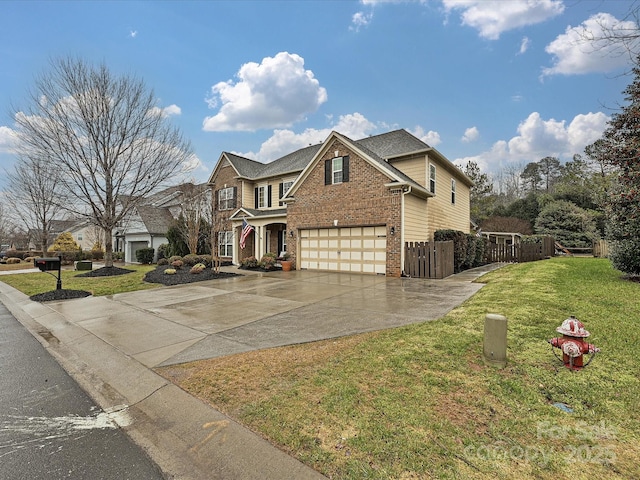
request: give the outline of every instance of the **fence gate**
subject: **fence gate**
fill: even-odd
[[[405,242],[405,260],[404,271],[405,275],[416,278],[420,278],[441,279],[449,276],[454,273],[454,248],[453,241],[447,241],[443,242]]]

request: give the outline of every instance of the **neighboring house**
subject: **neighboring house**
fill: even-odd
[[[202,195],[208,194],[208,188],[206,184],[195,185],[183,184],[165,189],[144,199],[138,206],[133,209],[114,234],[114,252],[124,252],[124,262],[137,262],[136,251],[142,248],[154,248],[155,259],[157,259],[159,245],[168,243],[167,234],[169,229],[182,212],[184,207],[184,192],[188,188],[195,188]],[[204,203],[209,209],[211,202],[208,198]]]
[[[481,231],[481,235],[489,240],[489,242],[494,244],[511,246],[516,245],[520,245],[523,235],[519,233],[511,232],[489,232]]]
[[[76,219],[77,220],[51,220],[49,224],[48,242],[48,246],[52,245],[60,234],[71,231],[76,226],[82,222]],[[33,229],[29,229],[28,233],[29,241],[28,246],[29,250],[39,250],[41,246],[41,230]]]
[[[85,220],[76,223],[67,230],[67,231],[71,233],[76,243],[80,246],[83,251],[90,251],[98,241],[104,249],[104,241],[101,240],[103,237],[102,229],[92,224],[89,221]]]
[[[280,253],[286,251],[294,257],[296,268],[382,274],[399,277],[404,266],[404,242],[432,240],[434,231],[441,229],[470,230],[469,190],[472,182],[463,172],[436,150],[404,130],[397,130],[388,133],[354,141],[334,131],[320,144],[304,148],[266,164],[223,152],[209,179],[214,195],[214,230],[217,234],[219,257],[237,263],[250,256],[260,257],[268,252]],[[246,238],[244,250],[239,246],[244,221],[254,228]]]

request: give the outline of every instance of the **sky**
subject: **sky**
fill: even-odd
[[[266,163],[302,147],[324,141],[333,129],[354,140],[404,128],[462,167],[471,159],[494,178],[506,169],[521,168],[546,156],[555,156],[565,163],[601,136],[611,115],[624,103],[623,89],[631,82],[629,54],[603,45],[583,42],[586,33],[597,37],[603,26],[628,29],[638,28],[629,12],[637,3],[630,0],[447,0],[129,1],[4,1],[0,1],[0,164],[9,171],[14,165],[12,112],[26,107],[26,94],[36,77],[50,70],[52,60],[74,56],[96,65],[104,63],[114,75],[136,75],[152,89],[164,114],[192,143],[196,161],[188,175],[196,182],[206,181],[224,150]]]

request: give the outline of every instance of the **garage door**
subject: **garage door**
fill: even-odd
[[[386,274],[386,226],[377,226],[373,227],[350,227],[300,230],[300,267],[306,269],[361,273]]]

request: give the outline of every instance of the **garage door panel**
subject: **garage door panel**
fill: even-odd
[[[386,226],[376,226],[374,227],[347,227],[316,229],[301,230],[300,234],[301,240],[301,268],[359,273],[382,274],[386,273]]]

